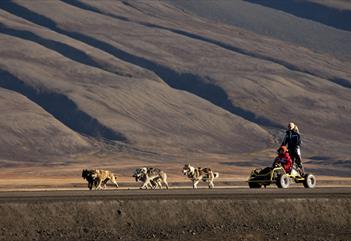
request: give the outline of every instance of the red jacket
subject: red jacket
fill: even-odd
[[[278,164],[280,163],[283,167],[286,173],[290,173],[291,170],[293,165],[292,160],[288,152],[284,153],[279,153],[274,162],[274,164]]]

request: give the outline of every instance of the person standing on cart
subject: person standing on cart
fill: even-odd
[[[300,148],[301,144],[301,137],[299,131],[299,130],[296,124],[292,122],[290,122],[283,141],[281,145],[282,146],[287,146],[289,154],[292,159],[293,163],[296,164],[297,170],[302,176],[304,173],[303,167],[302,165],[301,152]]]

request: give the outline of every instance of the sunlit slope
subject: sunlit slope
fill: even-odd
[[[171,88],[151,72],[117,59],[104,52],[99,57],[99,49],[78,43],[74,40],[50,31],[44,31],[35,25],[27,23],[20,23],[10,20],[5,12],[7,18],[3,22],[1,39],[2,43],[1,50],[2,58],[0,62],[2,71],[1,86],[19,93],[29,98],[55,117],[64,125],[76,132],[91,138],[115,141],[129,145],[159,151],[166,151],[177,152],[181,150],[192,152],[204,151],[225,153],[250,151],[258,147],[265,148],[272,142],[272,138],[264,129],[238,116],[233,115],[201,98],[189,93]],[[100,67],[105,59],[110,61],[119,67],[119,73]],[[86,54],[85,58],[79,59],[75,56],[71,56],[73,50],[80,54]],[[252,136],[252,140],[243,140],[242,136]],[[94,65],[86,62],[89,58],[94,61]],[[129,73],[129,67],[136,71]],[[34,134],[27,138],[36,138]],[[93,56],[89,51],[95,51]]]
[[[165,153],[190,153],[195,152],[228,154],[257,151],[276,147],[281,137],[281,131],[291,119],[299,124],[312,154],[329,152],[328,147],[346,146],[351,139],[347,133],[351,119],[351,81],[351,64],[347,61],[341,61],[331,55],[317,53],[309,49],[249,32],[239,28],[197,17],[162,1],[67,1],[40,2],[17,1],[0,3],[1,71],[0,79],[1,87],[14,91],[28,98],[73,132],[97,140],[109,140],[144,149]]]
[[[293,0],[277,1],[273,0],[263,1],[257,0],[235,1],[219,0],[215,1],[207,0],[203,0],[200,5],[196,0],[170,0],[169,3],[173,4],[192,13],[211,20],[235,26],[269,37],[278,39],[316,51],[320,53],[326,53],[338,58],[347,59],[351,59],[351,50],[348,43],[351,41],[351,5],[350,1],[336,0],[305,0],[299,1]]]
[[[0,89],[0,125],[1,131],[0,140],[1,144],[0,147],[1,157],[10,160],[17,159],[23,161],[36,161],[42,154],[50,154],[54,156],[66,154],[74,154],[83,152],[87,152],[91,149],[91,145],[82,137],[59,122],[52,116],[26,98],[21,95],[11,91]],[[53,160],[47,159],[48,163]]]

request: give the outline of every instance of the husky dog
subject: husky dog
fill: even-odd
[[[134,176],[136,182],[140,181],[141,182],[144,184],[146,181],[146,175],[143,173],[141,168],[137,169],[136,169],[133,175],[133,178]],[[149,186],[151,189],[155,189],[160,185],[156,182],[160,182],[160,178],[155,178],[154,180],[150,180],[150,184],[149,182],[145,187],[146,190]]]
[[[115,184],[116,188],[118,188],[118,185],[116,179],[117,178],[111,171],[105,170],[90,170],[84,169],[82,173],[82,177],[88,181],[88,188],[91,190],[94,184],[96,190],[97,189],[104,189],[106,188],[106,184],[109,180],[110,181]]]
[[[169,188],[167,181],[167,177],[166,173],[157,168],[149,168],[143,167],[145,168],[140,168],[135,170],[133,177],[135,177],[136,181],[140,181],[144,183],[143,184],[140,188],[141,189],[146,189],[149,187],[154,190],[158,186],[161,190],[162,188],[162,182],[165,184],[167,189]]]
[[[196,168],[190,165],[191,164],[186,164],[183,168],[183,174],[187,176],[193,183],[193,187],[194,189],[197,188],[197,184],[202,180],[204,182],[208,182],[209,188],[214,188],[214,182],[213,184],[214,179],[219,177],[219,173],[218,172],[214,172],[209,168],[202,168],[200,167]]]

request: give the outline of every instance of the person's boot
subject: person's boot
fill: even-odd
[[[304,170],[302,166],[299,166],[298,171],[302,178],[303,176],[304,178],[305,173],[304,175]]]

